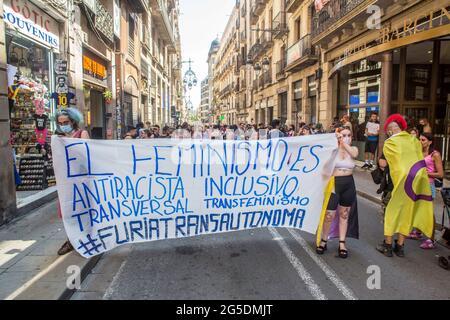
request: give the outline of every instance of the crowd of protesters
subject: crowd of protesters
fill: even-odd
[[[169,138],[217,139],[218,140],[256,140],[263,139],[299,136],[328,133],[334,133],[336,129],[345,126],[345,116],[340,122],[336,117],[331,126],[326,130],[320,123],[312,124],[300,123],[298,126],[281,124],[280,120],[276,119],[272,121],[270,125],[262,123],[257,125],[253,124],[240,123],[239,125],[191,125],[184,123],[176,127],[154,125],[139,123],[135,126],[128,126],[126,134],[122,137],[125,139],[146,139]]]
[[[386,256],[392,257],[394,252],[399,257],[404,257],[404,244],[407,237],[414,239],[425,238],[420,248],[431,249],[435,247],[432,201],[436,196],[436,187],[442,187],[444,172],[441,155],[433,146],[432,128],[426,119],[421,120],[418,128],[408,126],[406,121],[401,115],[392,115],[386,121],[384,130],[388,138],[380,155],[377,168],[380,172],[379,181],[384,213],[385,239],[376,249]],[[192,126],[187,123],[174,127],[153,125],[140,123],[133,127],[128,127],[123,139],[159,139],[163,138],[186,139],[253,140],[292,137],[328,133],[335,133],[338,139],[339,147],[336,164],[333,174],[335,178],[335,186],[329,202],[321,234],[321,240],[316,249],[317,254],[324,254],[327,249],[328,239],[339,238],[338,256],[345,259],[349,256],[346,246],[346,237],[359,238],[359,233],[356,188],[353,173],[356,166],[355,160],[358,156],[358,148],[352,146],[354,129],[347,114],[340,119],[336,117],[330,127],[326,129],[320,124],[311,124],[301,123],[297,128],[292,125],[286,126],[276,119],[269,125],[262,124],[256,125],[242,123],[238,125],[204,125]],[[430,197],[428,207],[422,202],[423,212],[417,212],[418,204],[399,192],[395,187],[391,176],[397,176],[397,184],[409,175],[405,170],[410,170],[410,164],[406,164],[406,169],[401,166],[409,157],[412,164],[423,161],[427,171],[416,175],[423,184],[430,184],[431,196],[419,195],[421,197]],[[377,114],[372,113],[365,127],[366,146],[365,151],[365,163],[362,168],[373,169],[380,133],[380,127]],[[80,129],[81,116],[74,110],[70,109],[56,116],[60,136],[89,139],[87,132]],[[71,243],[67,240],[57,254],[63,255],[73,250]],[[412,226],[421,225],[424,230],[414,229],[410,233]],[[398,235],[398,239],[394,242],[393,235]]]

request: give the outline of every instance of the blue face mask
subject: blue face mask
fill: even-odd
[[[64,133],[66,134],[70,134],[73,130],[73,129],[72,125],[68,124],[70,125],[66,125],[60,126],[60,130]]]

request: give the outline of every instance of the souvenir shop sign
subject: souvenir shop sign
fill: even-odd
[[[291,227],[315,234],[324,211],[325,191],[333,171],[338,146],[335,134],[321,135],[256,141],[171,139],[105,141],[95,140],[68,139],[54,136],[52,142],[54,165],[64,225],[70,240],[77,251],[85,257],[92,257],[124,244],[179,238],[267,227]]]
[[[47,14],[29,1],[23,0],[3,0],[4,6],[3,4],[4,13],[3,17],[6,24],[28,37],[33,39],[49,47],[59,50],[59,26],[57,21],[52,18]]]

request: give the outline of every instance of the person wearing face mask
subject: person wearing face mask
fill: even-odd
[[[58,112],[56,116],[57,126],[57,135],[62,136],[69,138],[75,138],[88,139],[90,138],[89,133],[85,130],[81,130],[80,126],[83,120],[83,116],[77,109],[73,108],[68,108]]]
[[[85,139],[89,139],[90,137],[87,131],[81,129],[81,125],[83,120],[83,116],[77,109],[73,108],[68,108],[57,112],[56,118],[57,126],[57,132],[58,136],[69,138]],[[67,240],[58,251],[58,255],[62,256],[74,250],[72,245],[69,240]],[[62,219],[61,209],[58,202],[58,216]]]
[[[348,251],[346,245],[346,237],[359,238],[356,188],[353,175],[353,171],[356,165],[354,160],[358,157],[358,149],[351,146],[352,140],[352,133],[349,127],[341,127],[336,133],[339,146],[338,157],[333,174],[335,178],[335,190],[332,194],[328,204],[327,211],[322,230],[322,239],[320,245],[315,251],[319,254],[323,254],[327,249],[327,243],[329,238],[339,238],[339,246],[338,253],[339,257],[344,259],[348,257]]]

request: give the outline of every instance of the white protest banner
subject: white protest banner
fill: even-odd
[[[252,141],[154,139],[114,141],[72,139],[52,137],[52,147],[59,199],[66,231],[71,242],[77,251],[85,257],[91,257],[125,244],[267,227],[291,227],[315,234],[319,224],[324,198],[324,192],[333,170],[337,152],[337,140],[334,134]]]

